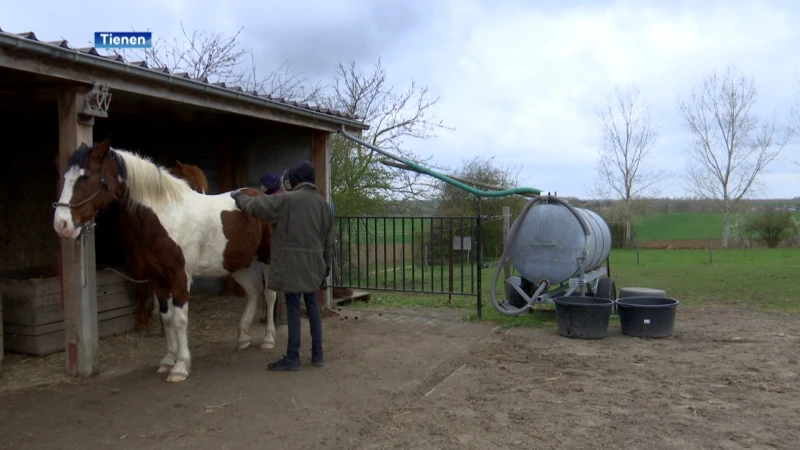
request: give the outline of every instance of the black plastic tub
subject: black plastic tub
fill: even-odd
[[[673,335],[676,309],[680,302],[674,299],[661,297],[629,297],[616,300],[617,312],[619,316],[621,332],[626,335],[637,337],[656,338],[667,337]]]
[[[612,306],[615,302],[609,299],[590,297],[568,296],[554,299],[556,308],[558,331],[561,336],[583,339],[600,339],[606,337]]]

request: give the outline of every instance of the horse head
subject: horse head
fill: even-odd
[[[186,180],[194,191],[204,194],[208,191],[208,183],[206,175],[198,166],[189,164],[184,164],[176,160],[176,165],[169,170],[170,174],[178,178]]]
[[[125,177],[125,165],[117,154],[110,147],[110,137],[92,147],[83,143],[68,159],[59,201],[53,204],[55,210],[53,226],[59,237],[75,240],[79,236],[83,227],[90,223],[100,210],[107,208],[111,203],[124,195],[123,181]]]

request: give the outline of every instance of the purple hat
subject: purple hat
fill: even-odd
[[[264,175],[260,178],[260,182],[264,187],[268,193],[270,193],[280,189],[280,174],[273,172]]]

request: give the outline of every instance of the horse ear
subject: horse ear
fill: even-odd
[[[106,139],[95,145],[92,151],[92,155],[98,159],[101,159],[105,157],[110,147],[110,134]]]
[[[182,167],[185,165],[183,164],[178,160],[176,158],[176,165],[180,167]]]

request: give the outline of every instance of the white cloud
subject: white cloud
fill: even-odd
[[[587,195],[580,187],[593,177],[593,166],[598,144],[598,130],[592,107],[617,83],[631,81],[638,83],[663,128],[654,163],[679,171],[683,166],[682,150],[688,139],[676,105],[676,97],[685,97],[703,77],[732,63],[755,77],[760,93],[759,112],[786,112],[797,59],[787,57],[798,40],[787,14],[759,3],[743,4],[735,9],[726,6],[671,12],[667,3],[662,7],[627,5],[542,12],[516,3],[513,8],[481,6],[478,2],[452,2],[450,30],[437,34],[433,31],[407,43],[410,47],[404,56],[395,60],[395,67],[420,67],[420,58],[429,69],[424,79],[443,97],[438,113],[458,129],[452,136],[418,144],[420,153],[437,153],[437,159],[458,163],[458,158],[487,153],[524,165],[535,186],[572,195]],[[772,195],[796,195],[797,189],[791,185],[768,183]],[[678,182],[666,194],[682,195]]]

